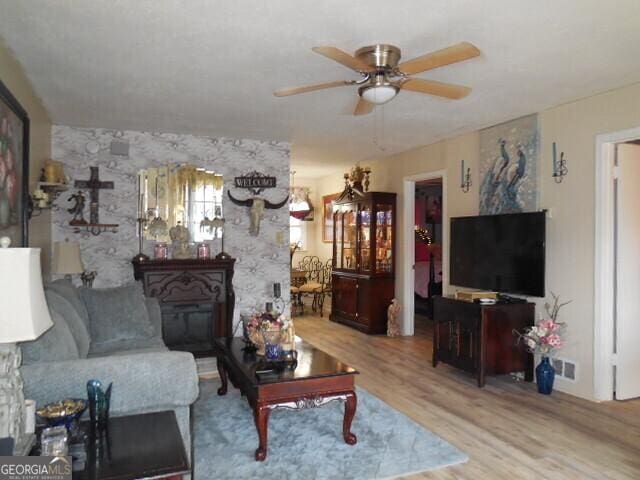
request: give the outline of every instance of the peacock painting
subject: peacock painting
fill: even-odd
[[[479,210],[481,215],[536,211],[538,204],[537,171],[539,151],[538,116],[534,114],[485,129],[480,132],[480,187]]]

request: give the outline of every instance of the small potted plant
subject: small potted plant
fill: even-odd
[[[552,292],[551,294],[554,300],[552,307],[549,303],[545,303],[545,309],[547,314],[547,318],[541,320],[534,326],[528,328],[523,332],[514,332],[518,337],[518,341],[523,341],[531,353],[542,356],[539,364],[536,368],[536,380],[539,393],[548,395],[552,393],[555,376],[555,369],[551,364],[549,358],[551,356],[565,344],[562,337],[566,328],[566,324],[558,321],[558,317],[559,309],[571,302],[559,303],[559,297]]]

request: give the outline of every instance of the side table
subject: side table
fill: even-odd
[[[164,411],[110,418],[107,429],[97,437],[91,435],[88,422],[81,422],[78,428],[85,433],[86,455],[87,459],[84,470],[73,472],[73,480],[136,480],[149,478],[177,480],[188,474],[192,473],[174,411]]]

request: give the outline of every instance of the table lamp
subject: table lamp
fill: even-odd
[[[23,385],[18,368],[21,363],[21,352],[16,342],[35,340],[53,325],[50,316],[45,297],[41,272],[40,248],[0,248],[0,292],[0,360],[0,389],[3,393],[0,397],[0,412],[6,412],[6,415],[0,415],[0,438],[11,437],[15,440],[14,451],[16,455],[26,455],[34,435],[25,435],[24,401]],[[0,243],[4,247],[8,242],[3,239]]]
[[[96,272],[86,272],[81,257],[79,242],[72,242],[66,241],[64,242],[55,242],[53,250],[52,273],[65,276],[68,280],[72,280],[72,275],[79,274],[85,286],[91,286]]]

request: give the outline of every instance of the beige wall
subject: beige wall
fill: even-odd
[[[46,159],[50,158],[51,146],[51,122],[47,112],[42,103],[33,90],[21,67],[6,46],[0,40],[0,79],[17,99],[30,116],[30,191],[32,192],[39,177],[41,169]],[[42,266],[46,275],[50,269],[51,233],[51,217],[50,210],[45,210],[38,216],[34,216],[29,225],[29,246],[42,248]]]
[[[560,319],[568,323],[567,344],[561,353],[562,357],[576,361],[578,366],[578,377],[575,383],[558,379],[557,389],[593,400],[594,250],[595,206],[595,139],[596,135],[640,126],[640,83],[630,86],[553,108],[540,113],[541,142],[540,173],[540,207],[551,210],[547,226],[547,292],[552,291],[573,302],[563,309]],[[478,173],[479,133],[473,132],[434,144],[364,163],[372,168],[372,190],[398,192],[398,226],[402,226],[403,206],[402,194],[404,177],[438,170],[447,170],[447,217],[478,214]],[[551,144],[555,141],[567,160],[569,173],[561,184],[556,184],[551,176]],[[341,172],[318,180],[317,184],[319,196],[340,190],[343,183]],[[404,269],[408,267],[405,252],[399,247],[397,260],[396,297],[402,298]],[[471,167],[473,185],[468,193],[463,193],[459,187],[461,158]],[[315,242],[320,256],[331,256],[330,245]],[[543,299],[531,299],[536,302],[538,315],[544,312]],[[399,246],[403,246],[404,238],[402,228],[398,228]],[[448,270],[448,257],[444,257],[444,270]],[[445,283],[445,291],[451,293],[454,289]]]

